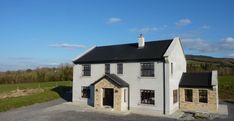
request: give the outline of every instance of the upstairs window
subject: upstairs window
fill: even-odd
[[[91,76],[91,65],[90,64],[87,64],[83,65],[83,76]]]
[[[110,74],[110,64],[105,64],[105,74]]]
[[[199,102],[206,103],[208,102],[208,99],[207,96],[208,98],[207,93],[208,93],[207,90],[199,90]]]
[[[89,98],[90,96],[90,91],[89,87],[86,86],[82,86],[82,98]]]
[[[192,89],[185,89],[185,101],[188,102],[193,102],[193,93]]]
[[[173,63],[171,63],[171,75],[173,75]]]
[[[124,64],[121,63],[117,64],[117,74],[123,74],[123,65]]]
[[[154,77],[154,63],[153,62],[151,63],[141,63],[141,76],[144,77]]]
[[[155,103],[155,95],[154,90],[140,90],[141,92],[141,104],[150,104],[154,105]]]

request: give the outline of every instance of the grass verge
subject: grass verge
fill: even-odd
[[[225,101],[229,101],[234,102],[234,76],[220,76],[219,79],[219,86],[218,84],[219,88],[219,98]]]
[[[6,111],[12,109],[18,108],[19,107],[31,105],[36,103],[40,103],[56,99],[62,97],[62,92],[69,91],[67,90],[71,89],[71,82],[65,81],[67,82],[50,82],[36,83],[32,83],[20,84],[19,83],[18,88],[23,89],[41,88],[44,89],[44,92],[34,94],[26,96],[16,97],[7,98],[3,99],[0,99],[0,112]],[[10,85],[12,84],[7,84],[3,85],[0,85],[0,93],[3,92],[11,91],[17,89],[17,88],[16,84]],[[40,85],[40,87],[37,86]],[[4,88],[1,88],[2,87]],[[8,87],[10,88],[7,88]]]

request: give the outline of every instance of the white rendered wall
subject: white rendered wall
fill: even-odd
[[[128,89],[126,86],[125,88],[121,88],[122,92],[121,97],[121,111],[127,111],[128,109]],[[126,95],[124,95],[124,91],[126,88]],[[124,103],[124,100],[124,96],[126,96],[126,99]]]
[[[162,112],[163,110],[163,63],[161,62],[154,62],[155,70],[155,77],[140,77],[140,63],[123,63],[123,74],[117,74],[117,63],[111,63],[110,66],[110,73],[113,73],[117,75],[128,83],[129,83],[130,99],[130,109],[131,107],[140,108],[148,108],[157,111]],[[87,99],[81,98],[81,87],[84,86],[88,86],[99,79],[100,78],[104,75],[105,65],[106,64],[91,64],[91,75],[90,77],[86,77],[82,76],[82,65],[75,65],[74,67],[73,80],[73,101],[87,101]],[[140,102],[140,89],[154,90],[155,92],[155,105],[142,105]]]
[[[186,61],[184,53],[179,39],[177,38],[175,38],[171,44],[169,49],[167,50],[169,51],[165,54],[167,57],[167,61],[166,68],[167,80],[166,80],[168,85],[166,86],[170,89],[168,90],[167,91],[166,96],[168,99],[166,100],[166,104],[167,110],[166,108],[166,113],[170,114],[174,112],[179,109],[179,92],[177,92],[178,97],[177,100],[178,101],[177,103],[173,103],[173,90],[177,89],[178,91],[179,87],[179,83],[181,79],[183,72],[186,72]],[[171,63],[173,63],[173,73],[171,73]]]

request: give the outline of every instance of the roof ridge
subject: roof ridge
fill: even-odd
[[[119,46],[126,45],[139,44],[136,42],[132,43],[129,43],[117,44],[106,45],[96,46],[97,48],[102,47],[115,46]],[[145,43],[157,42],[166,41],[173,41],[173,39],[165,39],[163,40],[157,40],[149,41],[145,41]]]
[[[112,74],[104,74],[107,76],[116,83],[119,84],[121,84],[119,82],[115,81],[116,80],[111,77]],[[114,74],[113,73],[113,75],[114,75]]]

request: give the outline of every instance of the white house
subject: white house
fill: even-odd
[[[187,111],[190,110],[189,105],[201,107],[201,111],[209,111],[212,106],[215,112],[218,106],[217,91],[217,83],[212,80],[217,80],[217,75],[210,73],[199,73],[195,74],[196,79],[207,75],[207,78],[203,79],[205,83],[195,83],[190,83],[196,80],[187,80],[191,77],[195,77],[193,73],[186,73],[186,61],[182,46],[179,38],[164,40],[145,42],[144,38],[141,34],[138,39],[138,43],[123,44],[117,45],[103,46],[93,47],[83,54],[73,60],[74,65],[73,74],[73,91],[72,102],[82,102],[95,107],[96,108],[112,108],[117,111],[136,110],[142,110],[166,114],[170,114],[179,109]],[[195,96],[206,98],[202,102],[196,101],[197,97],[192,98]],[[210,99],[209,90],[214,90],[214,96]],[[196,93],[201,90],[206,90],[199,94]],[[209,104],[211,100],[212,105]],[[204,107],[208,108],[203,109]]]

